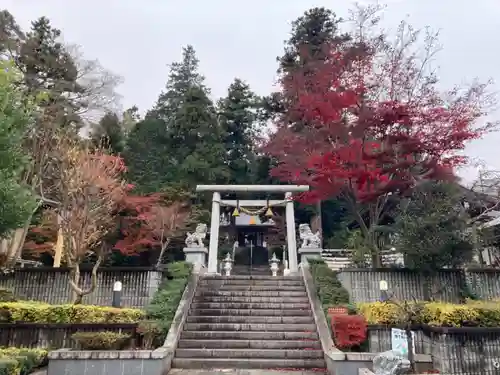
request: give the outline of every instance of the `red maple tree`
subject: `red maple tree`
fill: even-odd
[[[282,95],[286,100],[287,110],[277,124],[277,129],[264,150],[278,162],[270,174],[285,181],[308,184],[312,189],[298,198],[311,204],[319,200],[340,196],[346,200],[372,253],[375,268],[381,263],[377,244],[377,228],[386,212],[389,197],[405,194],[421,182],[431,179],[453,179],[453,169],[467,160],[460,153],[468,142],[479,137],[490,129],[490,125],[478,126],[476,122],[484,113],[486,85],[476,84],[465,90],[454,90],[444,93],[437,89],[437,80],[433,73],[424,74],[428,59],[418,62],[414,54],[408,51],[409,43],[403,43],[407,24],[402,23],[400,37],[392,48],[388,48],[387,36],[382,35],[369,40],[363,38],[364,33],[355,34],[349,43],[325,45],[325,59],[318,61],[304,58],[310,62],[281,78]],[[429,45],[425,45],[430,57],[433,53]],[[416,32],[410,28],[408,32],[411,36]],[[434,40],[430,37],[426,42],[433,44]]]
[[[189,214],[189,209],[187,205],[182,202],[175,201],[166,203],[164,195],[158,193],[145,196],[131,195],[127,195],[122,202],[122,214],[120,218],[120,225],[121,239],[116,243],[114,247],[124,254],[133,254],[153,248],[160,248],[160,253],[158,260],[159,264],[172,238],[183,226]]]

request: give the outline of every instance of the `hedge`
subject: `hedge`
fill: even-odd
[[[145,314],[142,310],[129,308],[118,308],[88,305],[74,305],[70,304],[52,305],[45,303],[27,301],[22,302],[4,302],[0,303],[0,322],[7,323],[21,322],[34,323],[134,323],[144,318]]]
[[[23,375],[30,374],[33,370],[42,366],[46,363],[47,355],[47,350],[39,349],[11,348],[6,348],[4,349],[0,349],[0,375]]]
[[[152,301],[146,309],[147,321],[143,321],[139,330],[141,334],[145,337],[146,341],[151,341],[153,346],[157,347],[162,345],[167,335],[186,286],[192,270],[192,264],[184,262],[175,262],[167,265],[167,275],[169,279],[163,282],[158,289],[153,297]]]
[[[326,315],[328,308],[333,307],[338,307],[340,306],[348,308],[348,310],[352,310],[354,308],[349,303],[349,293],[341,284],[337,277],[337,272],[331,270],[323,260],[317,259],[309,259],[310,268],[312,277],[317,290],[317,294],[321,302]]]
[[[418,314],[414,319],[416,323],[442,327],[500,327],[500,302],[488,301],[469,301],[465,304],[457,304],[438,302],[417,302],[421,307]],[[405,323],[406,319],[404,310],[396,303],[390,302],[358,303],[358,308],[361,314],[365,316],[369,324],[397,325]]]

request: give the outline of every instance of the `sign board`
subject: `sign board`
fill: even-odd
[[[391,328],[391,350],[402,352],[401,353],[406,356],[408,355],[408,348],[407,335],[405,331],[397,328]],[[415,355],[415,333],[411,331],[413,346],[413,352]]]

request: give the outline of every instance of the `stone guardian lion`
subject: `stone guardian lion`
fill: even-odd
[[[315,233],[313,233],[311,229],[309,224],[300,224],[299,227],[299,235],[301,240],[303,241],[301,245],[301,248],[314,248],[316,249],[321,248],[321,237],[319,231]]]

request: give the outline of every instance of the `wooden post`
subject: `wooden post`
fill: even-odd
[[[55,255],[54,253],[54,258],[53,267],[55,268],[59,268],[61,264],[62,254],[64,246],[64,238],[62,228],[60,224],[61,224],[61,218],[58,214],[57,219],[58,224],[57,241],[54,249]]]

